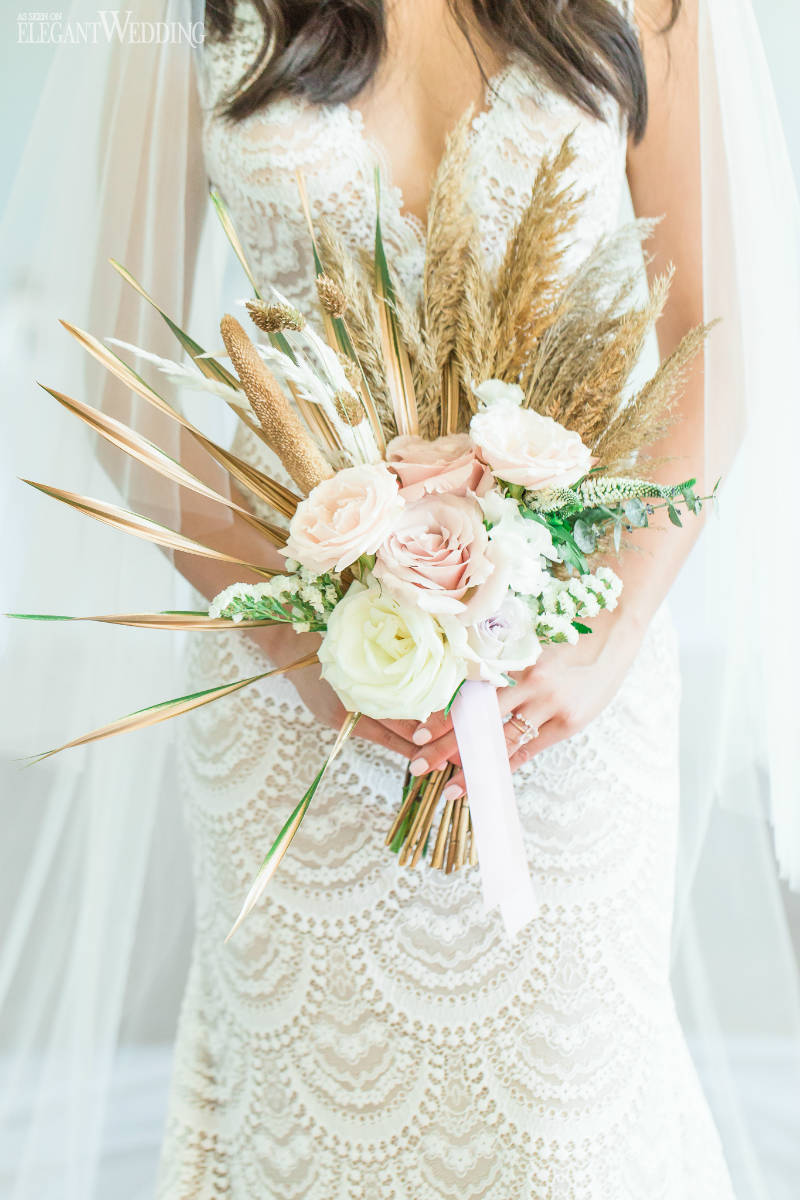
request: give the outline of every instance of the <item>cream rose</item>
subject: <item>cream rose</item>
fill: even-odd
[[[384,463],[360,465],[342,470],[313,489],[307,498],[299,504],[289,527],[289,536],[283,554],[318,574],[333,570],[340,571],[353,563],[363,554],[373,554],[384,540],[403,507],[396,479]]]
[[[468,678],[490,681],[497,687],[507,685],[504,676],[510,672],[523,670],[535,664],[541,652],[541,647],[535,631],[537,616],[523,599],[508,593],[502,603],[496,611],[468,628],[467,633],[468,645],[475,657],[469,663]]]
[[[568,430],[552,419],[522,406],[523,395],[520,387],[491,379],[474,390],[484,407],[473,416],[470,425],[470,435],[493,472],[500,480],[535,490],[569,486],[587,474],[595,460],[576,432]]]
[[[455,614],[464,611],[464,595],[488,578],[493,568],[487,556],[488,539],[480,508],[474,500],[454,496],[429,496],[406,507],[378,551],[374,571],[375,576],[395,595],[430,612]]]
[[[402,603],[372,583],[368,587],[355,582],[331,615],[319,653],[323,677],[333,687],[346,709],[378,719],[406,719],[423,721],[432,713],[445,707],[466,674],[465,660],[449,639],[441,623],[428,613]]]
[[[492,486],[491,471],[477,458],[475,446],[467,433],[442,436],[431,441],[415,436],[398,436],[387,445],[386,456],[388,463],[400,480],[400,494],[409,502],[415,501],[430,493],[444,493],[462,496],[472,493],[480,495]]]

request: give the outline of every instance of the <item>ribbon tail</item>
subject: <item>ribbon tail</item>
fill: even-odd
[[[539,911],[524,850],[523,833],[513,789],[512,778],[496,690],[492,684],[466,680],[453,703],[451,713],[465,778],[468,801],[477,843],[484,903],[487,911],[498,906],[508,935],[513,938]]]

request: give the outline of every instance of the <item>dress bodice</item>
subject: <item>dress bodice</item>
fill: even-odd
[[[316,105],[299,96],[280,97],[242,121],[230,124],[214,110],[223,95],[236,85],[259,49],[262,24],[247,0],[239,0],[234,36],[226,42],[209,43],[204,50],[200,86],[204,117],[204,150],[208,176],[226,201],[260,286],[274,285],[302,310],[313,316],[316,305],[309,238],[298,195],[296,171],[303,173],[314,218],[323,217],[351,252],[373,247],[376,212],[375,167],[381,170],[381,221],[390,264],[405,292],[413,297],[420,286],[426,237],[420,220],[403,212],[403,195],[393,183],[384,152],[366,134],[360,112],[344,103]],[[543,156],[554,153],[570,132],[576,154],[572,169],[577,186],[586,196],[566,266],[576,266],[599,238],[617,224],[625,178],[626,126],[614,101],[604,101],[605,119],[595,119],[549,85],[517,54],[488,82],[486,107],[471,121],[470,192],[478,220],[484,253],[489,269],[499,264],[510,232],[522,213]]]

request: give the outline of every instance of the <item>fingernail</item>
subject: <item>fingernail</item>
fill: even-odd
[[[414,776],[418,776],[424,774],[428,771],[429,767],[427,760],[424,757],[420,757],[413,760],[410,765],[410,773]]]
[[[460,784],[454,783],[449,783],[443,791],[443,798],[445,802],[456,799],[461,795],[463,790]]]
[[[412,741],[417,745],[421,746],[426,744],[431,741],[432,736],[431,731],[424,727],[419,727],[412,735]]]

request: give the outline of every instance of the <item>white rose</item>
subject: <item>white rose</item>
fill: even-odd
[[[568,430],[552,419],[522,405],[523,393],[517,385],[488,380],[475,390],[484,407],[471,418],[470,434],[482,457],[500,480],[535,490],[569,486],[587,474],[595,460],[576,432]]]
[[[405,719],[424,721],[433,712],[445,707],[467,673],[464,655],[453,646],[441,623],[421,609],[403,604],[373,584],[368,587],[354,583],[332,613],[319,652],[323,678],[331,685],[347,709],[378,719]]]
[[[523,670],[535,664],[541,652],[541,647],[535,632],[537,617],[525,601],[509,593],[496,612],[470,627],[467,632],[468,643],[477,660],[469,665],[468,678],[487,680],[497,686],[507,685],[504,676],[510,672]]]

